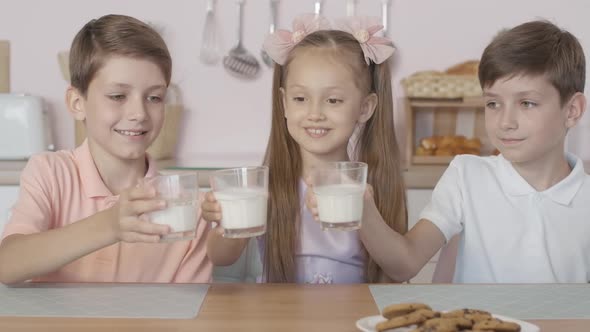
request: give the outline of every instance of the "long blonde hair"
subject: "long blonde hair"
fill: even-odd
[[[393,112],[390,71],[388,63],[366,65],[362,51],[358,42],[351,34],[336,30],[321,30],[306,36],[291,52],[285,66],[275,65],[272,94],[272,113],[271,130],[264,163],[269,167],[269,189],[268,220],[263,261],[265,277],[268,282],[295,282],[295,252],[299,232],[300,204],[299,182],[302,175],[302,163],[299,144],[289,134],[284,116],[284,109],[280,90],[286,79],[289,63],[300,50],[312,48],[329,50],[337,57],[346,62],[359,78],[359,82],[355,82],[359,88],[366,90],[367,94],[374,92],[379,97],[374,115],[359,129],[356,140],[350,142],[354,144],[351,158],[368,163],[368,183],[373,187],[375,203],[385,222],[396,231],[403,234],[407,231],[407,217],[405,187],[402,176],[399,150],[394,131]],[[381,268],[369,257],[365,274],[367,282],[376,282],[388,280]]]

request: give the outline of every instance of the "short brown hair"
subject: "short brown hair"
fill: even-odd
[[[160,67],[166,80],[166,85],[170,84],[172,65],[171,56],[163,39],[154,29],[145,23],[132,17],[121,15],[106,15],[90,21],[76,34],[71,46],[69,57],[70,81],[72,86],[77,89],[85,96],[89,85],[97,71],[103,66],[106,59],[111,56],[118,55],[150,60]]]
[[[550,82],[559,92],[562,106],[575,92],[584,92],[585,80],[585,58],[583,49],[575,36],[551,23],[546,21],[531,21],[499,33],[485,49],[481,58],[479,69],[479,79],[482,88],[491,86],[500,78],[518,75],[546,75]]]

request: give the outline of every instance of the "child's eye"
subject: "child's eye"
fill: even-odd
[[[498,103],[495,101],[488,101],[490,102],[486,102],[486,108],[493,109],[497,109],[499,107],[499,103]]]
[[[156,103],[160,103],[162,102],[162,98],[159,96],[155,96],[155,95],[153,96],[148,96],[148,98],[147,98],[149,102]]]
[[[329,104],[337,104],[342,102],[343,100],[336,98],[328,98],[327,101]]]
[[[537,104],[537,103],[530,101],[522,101],[521,104],[523,106],[526,108],[532,108],[538,105]]]
[[[293,101],[298,102],[303,102],[305,101],[305,97],[293,97]]]
[[[111,95],[108,95],[108,98],[114,101],[121,101],[125,100],[126,96],[122,94],[115,94]]]

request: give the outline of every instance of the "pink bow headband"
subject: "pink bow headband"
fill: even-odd
[[[354,36],[357,40],[362,48],[367,65],[370,65],[370,61],[379,64],[386,60],[392,55],[395,50],[392,41],[387,38],[375,36],[376,33],[383,29],[379,19],[375,17],[349,17],[349,18],[338,20],[335,29],[347,32]],[[294,31],[278,30],[266,38],[263,46],[268,55],[279,65],[284,65],[291,50],[302,40],[308,35],[319,30],[327,30],[331,28],[329,21],[325,18],[321,16],[313,14],[305,14],[295,18],[292,25]]]

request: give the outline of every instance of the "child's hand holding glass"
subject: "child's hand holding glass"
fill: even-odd
[[[327,229],[354,230],[360,228],[363,214],[363,198],[367,185],[366,181],[367,175],[367,164],[359,162],[333,162],[317,168],[313,169],[308,180],[308,189],[306,195],[306,203],[314,218],[321,223],[322,228]]]
[[[121,192],[119,200],[114,206],[107,210],[111,217],[112,224],[115,236],[118,241],[131,242],[141,242],[156,243],[160,241],[160,237],[169,233],[169,226],[156,224],[150,222],[146,214],[150,212],[161,210],[166,208],[166,201],[157,198],[155,187],[140,185]]]
[[[222,215],[221,212],[221,207],[214,195],[212,191],[206,193],[205,198],[201,206],[203,219],[208,222],[212,222],[219,223],[221,220]]]

